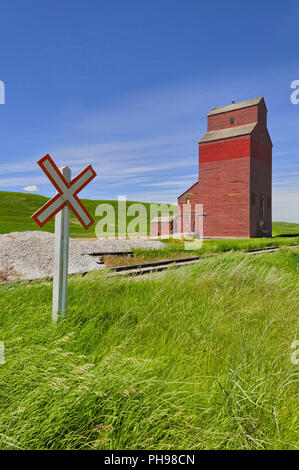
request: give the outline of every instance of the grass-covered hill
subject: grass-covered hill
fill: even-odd
[[[14,192],[6,192],[0,191],[0,233],[8,233],[17,231],[40,230],[50,232],[54,232],[54,218],[41,229],[30,216],[37,210],[50,199],[40,195]],[[118,233],[118,202],[115,200],[99,200],[80,199],[97,223],[102,218],[95,215],[96,208],[100,204],[109,204],[114,208],[115,214],[115,229]],[[70,235],[73,237],[95,237],[95,225],[91,226],[88,230],[85,230],[74,214],[70,210]],[[150,203],[142,203],[146,209],[147,215],[146,225],[148,234],[149,232],[150,222],[149,218],[150,212],[149,207]],[[127,208],[128,208],[137,201],[127,201]],[[135,217],[133,216],[127,216],[127,224]],[[111,226],[109,223],[111,221],[109,218],[108,222],[109,226],[108,231]],[[107,215],[104,212],[103,216]],[[171,206],[173,207],[175,211],[175,206]]]
[[[38,226],[31,218],[32,214],[47,202],[48,198],[40,195],[12,192],[6,192],[0,191],[0,233],[6,233],[18,231],[37,230],[42,230],[50,232],[54,232],[54,220],[52,220],[41,229]],[[299,224],[279,222],[273,222],[273,236],[292,236],[299,235]],[[84,236],[91,237],[95,236],[95,226],[90,227],[90,229],[86,231],[71,211],[70,216],[70,236],[76,237]],[[116,215],[116,231],[118,222],[117,211],[117,201],[113,200],[109,201],[82,199],[83,203],[97,222],[100,218],[95,216],[95,209],[101,203],[109,203],[114,207]],[[143,203],[147,209],[148,216],[147,227],[149,234],[149,203]],[[134,201],[127,201],[127,207],[134,203]],[[128,217],[128,221],[133,218]]]
[[[0,449],[294,449],[299,447],[299,419],[298,402],[299,368],[290,361],[291,343],[297,338],[299,297],[298,268],[299,248],[283,248],[273,254],[253,256],[232,252],[206,259],[197,264],[136,281],[126,279],[108,278],[101,272],[87,274],[84,278],[74,277],[69,280],[69,305],[65,320],[54,327],[51,322],[51,282],[41,281],[0,285],[0,340],[5,343],[6,363],[0,366]]]
[[[273,222],[272,225],[272,231],[273,231],[272,235],[281,237],[286,236],[286,237],[293,236],[299,236],[299,224],[295,223],[281,222]]]
[[[8,233],[18,231],[37,230],[41,230],[49,232],[54,232],[54,218],[41,229],[39,227],[31,217],[37,210],[50,199],[40,195],[14,192],[4,192],[0,191],[0,233]],[[73,237],[95,237],[95,225],[92,226],[86,231],[71,211],[70,214],[70,235]],[[80,199],[97,223],[100,218],[95,216],[96,207],[101,203],[108,203],[113,206],[116,214],[116,232],[117,230],[117,201],[113,200],[98,200]],[[134,203],[134,201],[127,201],[127,207]],[[143,203],[148,209],[149,203]],[[149,219],[147,225],[149,230]],[[130,221],[130,216],[127,220]]]
[[[37,230],[41,230],[50,232],[54,232],[54,218],[41,229],[39,227],[31,217],[33,213],[37,211],[40,207],[48,201],[48,198],[40,195],[14,192],[0,192],[0,233],[6,233],[18,231]],[[83,231],[80,224],[77,224],[75,217],[71,213],[70,232],[77,233]],[[97,202],[84,200],[84,202],[89,210],[94,213]]]

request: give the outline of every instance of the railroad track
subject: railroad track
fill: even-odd
[[[114,277],[121,276],[142,275],[165,270],[169,268],[174,268],[187,265],[196,263],[202,260],[212,256],[217,256],[218,252],[214,254],[209,254],[208,256],[204,257],[195,256],[193,257],[159,261],[149,263],[132,265],[120,266],[113,267],[109,268],[111,271],[110,276]],[[248,255],[255,255],[268,253],[272,253],[276,251],[281,247],[277,246],[270,246],[272,247],[267,247],[245,251],[244,253]],[[299,244],[292,244],[287,247],[294,247],[299,246]]]
[[[260,249],[248,250],[244,252],[247,254],[258,254],[268,252],[272,252],[276,251],[283,246],[271,246],[269,247],[265,247]],[[283,245],[286,247],[294,247],[299,246],[299,244],[291,244],[287,245]]]
[[[198,256],[195,257],[183,258],[153,262],[149,263],[134,265],[119,266],[108,268],[112,271],[109,276],[115,277],[113,276],[134,275],[139,275],[162,271],[171,267],[178,267],[184,265],[197,263],[201,258]]]
[[[199,262],[202,260],[219,255],[220,253],[211,253],[204,257],[196,256],[185,258],[158,261],[142,264],[108,267],[102,269],[109,271],[108,276],[110,277],[125,276],[134,276],[148,274],[165,270],[169,268],[175,268]],[[276,246],[271,246],[258,249],[249,250],[242,253],[249,255],[255,255],[267,253],[273,253],[282,247]],[[107,253],[100,252],[102,253],[88,253],[92,256],[100,256],[100,258]],[[87,271],[85,272],[78,273],[74,275],[81,274],[82,278],[91,271]],[[52,280],[52,276],[48,276],[40,279],[49,281]],[[20,280],[12,280],[6,281],[3,283],[11,283],[20,282]],[[284,245],[290,247],[297,247],[299,244]],[[38,279],[28,279],[27,282],[30,283]],[[124,255],[124,252],[120,253],[116,255]],[[127,255],[133,255],[130,251]],[[98,264],[103,264],[100,260]],[[115,254],[112,251],[111,254]],[[73,277],[73,274],[69,275]]]

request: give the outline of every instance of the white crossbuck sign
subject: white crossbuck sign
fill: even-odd
[[[77,195],[96,175],[91,165],[85,168],[78,176],[71,180],[71,171],[68,167],[64,167],[59,170],[48,154],[37,162],[53,184],[58,193],[36,212],[32,217],[40,227],[43,227],[51,218],[55,216],[55,235],[54,258],[53,281],[53,294],[52,317],[55,323],[59,313],[63,316],[67,303],[68,258],[69,250],[69,210],[70,207],[83,226],[87,229],[95,222],[79,199]]]
[[[66,180],[55,164],[49,154],[45,156],[37,162],[58,191],[56,195],[36,212],[32,217],[41,228],[43,226],[65,206],[68,204],[83,226],[87,229],[94,223],[94,221],[77,196],[77,194],[97,175],[90,164],[76,177],[69,183]]]

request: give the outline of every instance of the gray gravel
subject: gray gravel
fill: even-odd
[[[8,234],[0,234],[0,274],[4,272],[8,280],[19,279],[35,279],[53,275],[54,234],[46,232],[32,231],[26,232],[15,232]],[[163,242],[138,239],[123,240],[111,239],[97,239],[96,241],[78,240],[71,239],[69,251],[69,274],[84,272],[100,269],[103,266],[97,263],[97,258],[88,255],[88,253],[95,252],[111,252],[130,251],[130,249],[135,247],[151,249],[158,249],[164,246]]]

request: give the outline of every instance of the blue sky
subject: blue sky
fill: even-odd
[[[54,189],[35,162],[49,152],[59,166],[69,165],[75,175],[90,162],[99,175],[80,195],[96,199],[114,199],[125,194],[127,199],[154,202],[175,202],[177,196],[197,180],[198,162],[198,141],[206,129],[206,116],[210,108],[229,104],[233,98],[239,101],[264,95],[268,109],[269,129],[273,144],[273,220],[299,221],[299,105],[290,104],[291,82],[299,79],[298,38],[299,5],[297,1],[278,2],[268,1],[224,1],[127,0],[43,1],[21,0],[17,2],[2,0],[0,8],[0,80],[5,83],[5,104],[0,106],[1,137],[0,142],[0,190],[23,191],[25,187],[37,186],[39,194],[54,195]]]

